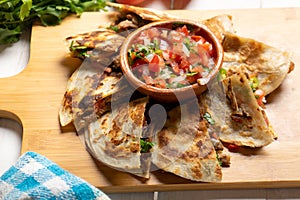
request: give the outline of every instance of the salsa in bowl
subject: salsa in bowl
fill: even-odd
[[[216,76],[222,63],[223,57],[223,50],[221,44],[214,35],[205,25],[189,20],[170,20],[151,23],[140,28],[131,33],[125,40],[121,49],[121,68],[128,81],[141,92],[155,99],[162,100],[168,102],[197,95],[205,91],[207,83]]]

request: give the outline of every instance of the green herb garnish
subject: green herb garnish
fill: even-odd
[[[219,70],[219,72],[217,76],[217,80],[220,81],[221,81],[227,77],[227,73],[226,69],[222,68]]]
[[[152,142],[146,141],[146,139],[142,139],[144,138],[140,139],[141,153],[148,153],[150,150],[154,145],[154,143]]]
[[[253,92],[255,92],[257,89],[259,85],[259,81],[257,77],[251,77],[250,80],[250,85]]]
[[[109,26],[108,29],[110,29],[116,32],[120,31],[119,30],[119,27],[117,26]]]
[[[0,0],[0,44],[6,44],[16,42],[19,40],[20,35],[25,28],[30,26],[34,20],[40,21],[42,25],[47,26],[58,25],[67,15],[72,14],[81,15],[85,11],[94,11],[105,10],[105,0]]]
[[[193,76],[199,73],[197,72],[190,72],[185,75],[187,76]]]
[[[219,155],[220,154],[216,153],[216,157],[218,162],[221,167],[222,167],[222,162],[220,158],[219,159]]]
[[[213,119],[212,118],[211,114],[207,112],[202,116],[207,120],[208,123],[212,125],[215,124],[215,120]]]
[[[78,57],[83,59],[89,57],[90,55],[88,53],[89,49],[85,46],[83,46],[77,45],[79,46],[74,45],[74,41],[72,41],[69,48],[72,53],[75,57]]]

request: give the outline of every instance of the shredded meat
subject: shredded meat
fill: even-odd
[[[218,156],[221,163],[222,163],[222,167],[229,167],[230,165],[230,157],[229,153],[224,151],[224,150],[220,151],[217,151]]]

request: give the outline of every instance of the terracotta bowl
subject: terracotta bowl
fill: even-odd
[[[207,85],[210,81],[216,77],[221,67],[223,60],[223,56],[224,52],[221,44],[216,37],[206,26],[195,21],[190,20],[174,19],[175,20],[170,20],[155,22],[153,22],[142,27],[137,29],[128,35],[128,36],[123,43],[121,48],[120,53],[121,68],[126,78],[130,84],[140,92],[146,95],[155,100],[163,102],[171,102],[182,101],[199,95],[207,89]],[[135,76],[133,72],[129,63],[128,55],[128,51],[135,42],[137,37],[139,37],[141,32],[154,27],[166,29],[170,29],[175,24],[184,24],[188,27],[192,27],[193,30],[196,30],[196,34],[202,36],[207,41],[212,44],[213,50],[213,55],[215,66],[207,75],[197,82],[183,87],[171,89],[165,88],[161,88],[149,85]]]

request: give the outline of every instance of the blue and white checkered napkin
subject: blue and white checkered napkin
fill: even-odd
[[[109,200],[109,197],[99,190],[85,181],[76,176],[75,176],[63,169],[53,162],[43,156],[33,152],[27,152],[18,159],[16,163],[5,172],[0,178],[0,199],[3,200],[28,199],[61,199],[72,200],[70,199],[90,200],[94,199],[101,200]]]

